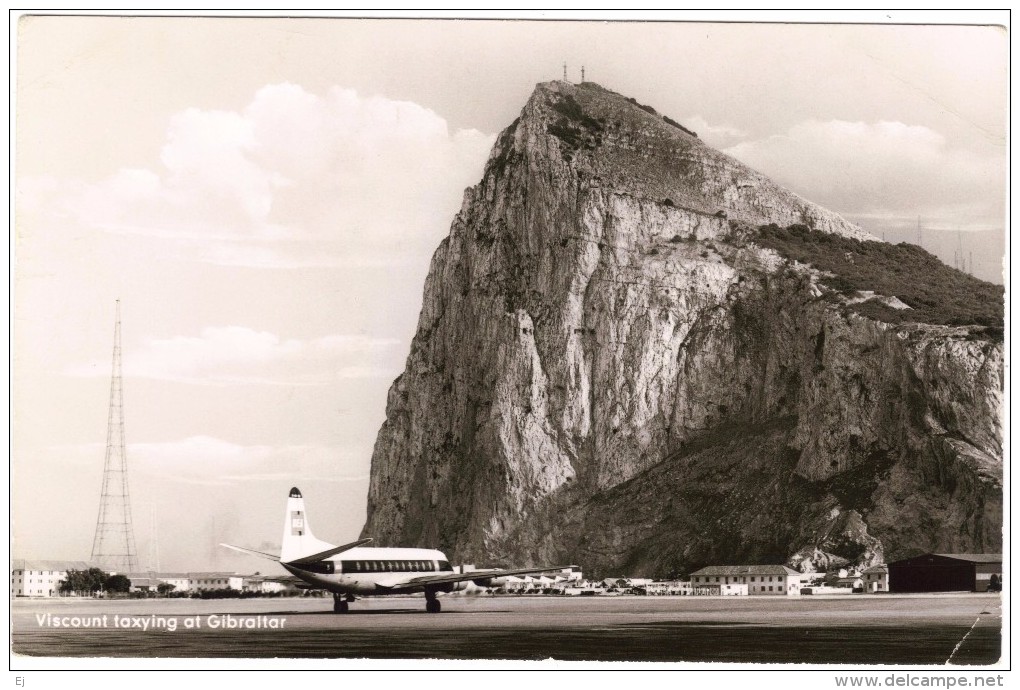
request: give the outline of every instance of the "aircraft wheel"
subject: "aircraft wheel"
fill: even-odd
[[[333,609],[334,613],[347,613],[349,610],[349,603],[345,600],[338,598],[334,598],[334,604]]]
[[[441,605],[439,601],[435,599],[427,600],[426,608],[427,612],[432,613],[439,613],[441,610]]]

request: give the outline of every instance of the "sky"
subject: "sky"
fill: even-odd
[[[496,134],[516,117],[537,82],[581,76],[650,105],[697,131],[703,140],[890,241],[921,241],[950,265],[961,247],[980,278],[1001,282],[1005,249],[1007,33],[1002,27],[648,22],[490,21],[22,16],[17,28],[13,366],[12,535],[15,558],[86,559],[90,556],[102,481],[116,300],[121,299],[126,436],[134,526],[141,565],[166,569],[266,570],[265,565],[216,546],[222,540],[266,550],[278,548],[287,491],[300,486],[317,538],[338,543],[354,539],[364,523],[371,454],[390,383],[401,372],[417,322],[429,260],[461,204],[464,189],[478,181]]]

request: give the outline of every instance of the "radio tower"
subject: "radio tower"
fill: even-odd
[[[125,441],[121,360],[121,332],[120,303],[117,299],[106,452],[100,505],[91,557],[95,565],[122,573],[127,572],[137,572],[138,565],[132,523],[129,494]]]
[[[156,509],[156,504],[151,505],[151,513],[149,557],[149,570],[156,572],[160,571],[158,532],[158,527]]]

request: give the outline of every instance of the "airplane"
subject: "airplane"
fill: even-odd
[[[439,613],[442,608],[436,594],[466,589],[470,581],[481,587],[499,587],[511,576],[563,571],[564,567],[477,570],[466,573],[456,573],[445,555],[439,550],[414,548],[385,548],[363,547],[373,539],[365,538],[339,546],[316,539],[310,528],[302,495],[297,487],[290,490],[287,502],[281,552],[279,556],[243,547],[227,544],[221,546],[276,562],[302,581],[308,589],[325,589],[333,594],[335,613],[347,613],[356,596],[425,593],[427,613]]]

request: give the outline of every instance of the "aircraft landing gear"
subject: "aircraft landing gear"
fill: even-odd
[[[349,610],[349,604],[347,599],[343,595],[335,594],[333,596],[334,603],[333,604],[333,609],[334,613],[347,613]]]
[[[441,610],[441,605],[434,592],[430,592],[426,591],[426,611],[429,613],[439,613]]]

